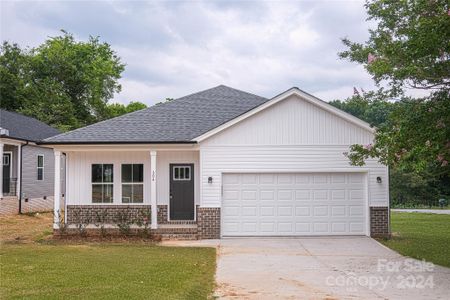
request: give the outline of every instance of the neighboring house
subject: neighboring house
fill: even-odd
[[[2,168],[2,172],[0,172],[0,214],[6,214],[22,212],[32,212],[53,210],[54,180],[54,159],[53,150],[37,145],[37,142],[60,133],[58,130],[53,128],[38,120],[17,113],[4,110],[0,110],[0,153]],[[60,180],[65,180],[63,175]],[[64,191],[64,187],[60,190]]]
[[[134,216],[145,210],[151,210],[151,227],[155,233],[171,234],[189,233],[198,238],[217,238],[229,236],[285,236],[352,235],[382,236],[389,234],[388,168],[371,159],[362,167],[351,166],[344,154],[352,144],[368,144],[373,142],[374,130],[366,123],[297,88],[292,88],[271,99],[261,97],[224,86],[213,88],[46,139],[43,143],[55,149],[56,160],[61,153],[67,154],[67,185],[66,202],[67,224],[93,223],[96,215],[105,214],[105,222],[115,225],[117,216],[126,211]],[[54,229],[59,228],[56,219]]]

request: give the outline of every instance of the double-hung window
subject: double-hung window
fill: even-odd
[[[44,156],[42,155],[37,155],[37,180],[42,181],[44,177]]]
[[[143,164],[122,164],[122,203],[143,203]]]
[[[113,203],[113,164],[92,164],[92,203]]]

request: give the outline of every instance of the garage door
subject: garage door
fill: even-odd
[[[223,174],[222,221],[221,227],[223,236],[291,236],[314,235],[366,235],[366,218],[367,210],[364,174],[358,173],[313,173],[309,174]]]

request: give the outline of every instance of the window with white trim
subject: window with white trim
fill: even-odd
[[[37,180],[42,181],[44,178],[44,156],[42,155],[37,155]]]
[[[173,169],[173,180],[178,181],[187,181],[191,180],[191,167],[189,166],[174,166]]]
[[[92,203],[113,203],[113,164],[92,164],[92,175],[91,179],[92,185]]]
[[[143,164],[122,164],[122,203],[143,203]]]

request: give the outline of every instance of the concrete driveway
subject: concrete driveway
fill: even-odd
[[[218,286],[215,294],[222,299],[367,299],[450,299],[450,269],[432,265],[404,257],[378,243],[374,240],[366,237],[325,237],[323,238],[259,238],[225,239],[212,241],[170,242],[165,244],[191,246],[216,246],[218,250],[218,261],[216,278]]]

